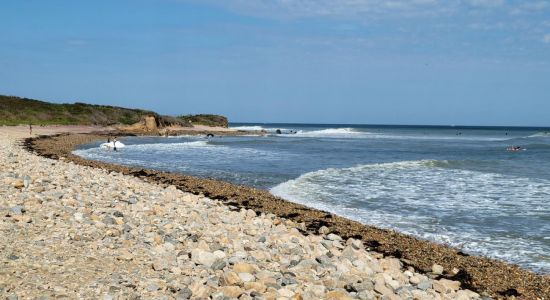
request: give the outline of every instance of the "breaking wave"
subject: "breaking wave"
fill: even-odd
[[[550,271],[550,221],[550,207],[546,204],[550,196],[550,180],[525,178],[459,169],[463,162],[430,160],[420,160],[363,165],[347,168],[331,168],[304,174],[297,178],[280,184],[270,189],[273,194],[298,203],[331,212],[363,223],[385,228],[391,228],[426,239],[455,246],[467,252],[498,258],[546,272]],[[535,229],[529,228],[533,221],[544,225]]]

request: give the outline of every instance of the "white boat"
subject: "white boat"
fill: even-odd
[[[100,145],[100,148],[107,149],[114,149],[116,147],[117,149],[126,147],[125,146],[125,145],[119,141],[114,142],[104,143]]]

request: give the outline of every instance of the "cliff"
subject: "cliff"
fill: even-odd
[[[81,103],[67,104],[58,104],[32,99],[10,96],[0,95],[0,125],[16,125],[23,124],[46,125],[97,125],[102,126],[121,125],[134,131],[155,132],[162,128],[171,126],[184,127],[190,127],[194,125],[201,125],[227,127],[228,123],[227,118],[217,115],[188,115],[179,117],[165,116],[152,111],[111,106]]]

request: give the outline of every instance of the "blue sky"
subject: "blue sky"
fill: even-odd
[[[77,101],[151,109],[165,114],[214,113],[225,114],[231,121],[396,124],[437,124],[550,126],[550,1],[474,0],[338,0],[201,0],[100,0],[92,1],[29,0],[25,1],[1,1],[0,6],[0,93],[63,102]]]

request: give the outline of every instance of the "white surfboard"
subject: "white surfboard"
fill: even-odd
[[[109,149],[114,149],[116,145],[116,147],[117,149],[126,147],[125,146],[125,145],[119,141],[116,141],[116,143],[114,142],[104,143],[100,145],[100,148]]]

